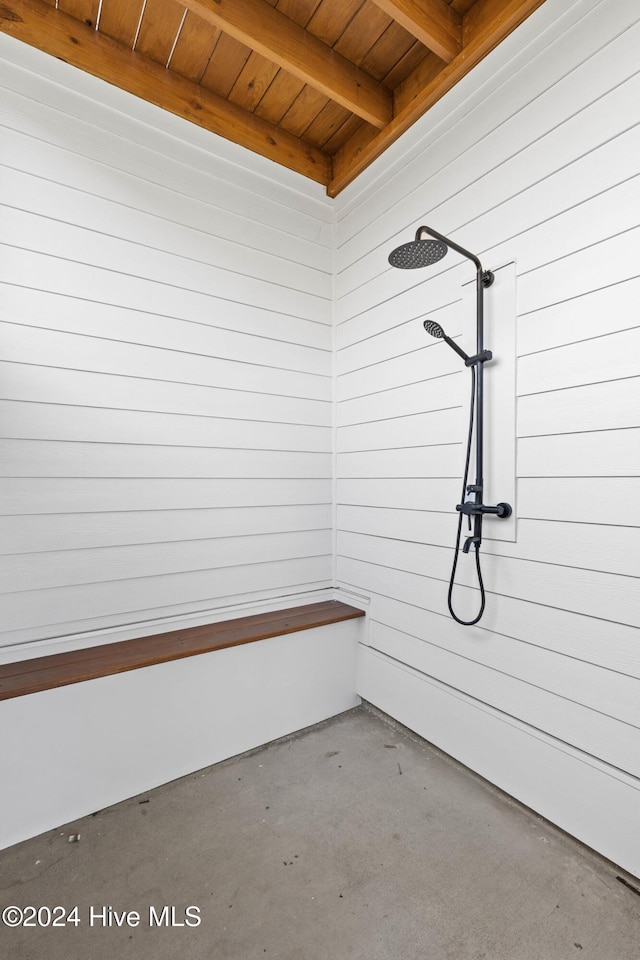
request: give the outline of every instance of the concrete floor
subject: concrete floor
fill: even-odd
[[[640,896],[617,880],[620,871],[522,808],[417,737],[364,706],[264,748],[209,768],[0,853],[0,905],[78,907],[79,924],[55,928],[0,928],[0,955],[15,960],[260,960],[569,960],[637,960],[640,956]],[[151,921],[195,922],[184,910],[199,907],[200,926],[155,926]],[[117,927],[124,910],[140,914],[139,925]]]

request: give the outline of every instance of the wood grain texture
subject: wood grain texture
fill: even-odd
[[[0,10],[0,30],[173,113],[273,160],[323,183],[329,182],[330,162],[325,155],[288,134],[182,77],[173,75],[151,60],[139,54],[134,54],[120,43],[96,31],[63,13],[36,0],[13,0]]]
[[[417,66],[415,77],[411,76],[394,91],[394,118],[379,132],[365,129],[357,134],[337,152],[334,158],[333,177],[327,189],[329,196],[336,196],[421,116],[453,87],[464,75],[538,7],[545,0],[512,0],[505,2],[486,4],[483,0],[479,5],[486,9],[471,20],[463,19],[463,51],[443,67],[427,59]],[[404,83],[418,92],[407,101],[403,94]]]
[[[208,22],[213,23],[258,53],[277,64],[378,128],[384,127],[390,119],[392,111],[391,94],[384,87],[287,17],[262,0],[186,0],[185,5]]]
[[[166,633],[8,664],[0,667],[0,700],[12,698],[145,667],[253,642],[268,638],[324,626],[365,616],[363,611],[338,601],[323,601],[317,603]]]
[[[376,4],[416,37],[426,47],[431,50],[443,61],[450,62],[460,53],[462,46],[462,20],[444,0],[386,0],[373,0]]]

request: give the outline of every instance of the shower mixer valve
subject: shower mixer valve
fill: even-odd
[[[503,502],[499,503],[495,506],[490,506],[474,501],[465,501],[464,503],[456,505],[456,510],[467,516],[474,516],[487,514],[494,515],[501,519],[505,519],[512,515],[512,509],[510,504]]]

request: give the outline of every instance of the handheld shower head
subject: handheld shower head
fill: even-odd
[[[421,239],[421,234],[424,228],[419,228],[414,241],[401,245],[392,251],[388,258],[388,262],[393,266],[400,269],[412,269],[425,267],[436,263],[444,257],[448,251],[447,244],[439,239]]]
[[[447,338],[443,329],[438,323],[429,320],[425,320],[423,324],[425,331],[430,335],[435,338],[442,339]]]
[[[425,320],[423,324],[425,331],[434,338],[443,339],[466,363],[470,358],[455,341],[448,337],[441,326],[437,322],[429,320]]]

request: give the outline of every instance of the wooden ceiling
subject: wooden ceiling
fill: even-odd
[[[335,196],[545,0],[0,0],[0,30],[326,186],[329,196]]]

